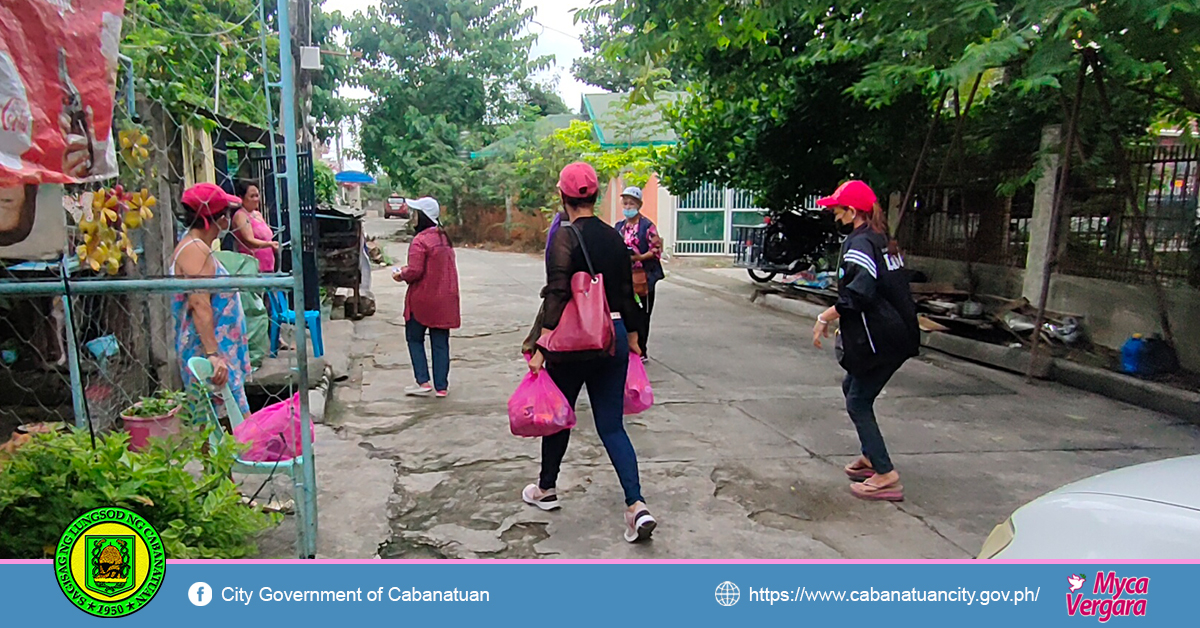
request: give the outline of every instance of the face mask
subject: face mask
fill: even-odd
[[[623,213],[626,219],[632,219],[637,216],[640,212],[636,209],[624,209]]]

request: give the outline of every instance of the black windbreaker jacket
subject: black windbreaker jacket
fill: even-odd
[[[884,365],[899,364],[919,354],[920,336],[915,305],[911,295],[908,273],[903,269],[903,257],[887,256],[887,238],[865,225],[854,230],[847,238],[842,247],[838,286],[839,298],[835,306],[840,316],[839,334],[836,345],[839,364],[849,373],[862,373]]]

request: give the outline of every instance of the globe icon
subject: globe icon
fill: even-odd
[[[727,607],[735,605],[739,601],[740,595],[740,590],[733,582],[725,581],[716,587],[715,595],[717,603],[723,606]]]

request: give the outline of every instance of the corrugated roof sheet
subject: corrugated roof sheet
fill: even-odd
[[[598,93],[596,94],[584,94],[582,98],[582,112],[594,126],[598,141],[605,147],[657,145],[671,145],[678,142],[677,136],[664,119],[659,106],[651,105],[636,106],[631,110],[631,114],[628,118],[633,124],[622,124],[623,109],[628,93]],[[656,105],[669,104],[682,97],[684,92],[659,92],[656,97]]]

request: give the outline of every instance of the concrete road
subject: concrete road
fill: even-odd
[[[522,504],[519,490],[538,476],[539,442],[509,435],[505,402],[525,369],[517,350],[537,310],[543,271],[540,257],[459,249],[464,325],[452,338],[451,398],[444,400],[403,398],[402,389],[412,383],[402,317],[403,289],[381,268],[373,278],[379,313],[355,324],[352,336],[327,341],[327,350],[349,361],[349,379],[339,384],[327,419],[336,429],[318,432],[322,557],[792,558],[956,558],[974,556],[992,527],[1023,503],[1067,482],[1134,463],[1193,453],[1200,449],[1200,430],[1181,421],[1055,385],[1027,385],[1019,378],[934,355],[911,361],[897,375],[878,403],[882,427],[907,488],[903,504],[864,503],[853,498],[840,468],[857,450],[857,440],[843,407],[840,370],[831,354],[810,347],[811,322],[750,305],[744,282],[698,268],[677,269],[676,278],[660,285],[649,369],[659,405],[626,423],[638,454],[645,496],[661,524],[651,543],[631,547],[621,539],[623,503],[619,486],[584,403],[559,484],[564,508],[548,514]],[[392,233],[401,223],[371,217],[371,233]],[[391,256],[403,260],[404,245],[389,244]]]

